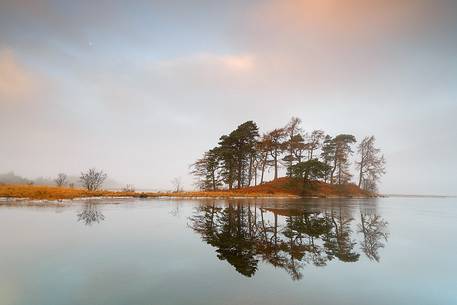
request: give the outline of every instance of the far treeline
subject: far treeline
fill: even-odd
[[[204,153],[202,157],[191,165],[191,172],[197,179],[197,185],[200,189],[209,190],[242,188],[264,183],[265,172],[272,168],[274,172],[274,179],[278,179],[278,171],[281,166],[286,168],[288,177],[302,179],[304,184],[317,180],[332,184],[345,184],[350,183],[353,176],[351,169],[351,158],[356,148],[355,164],[358,186],[367,191],[376,192],[379,179],[385,172],[385,160],[380,149],[375,146],[375,136],[367,136],[358,143],[353,135],[347,134],[329,135],[321,130],[306,132],[301,128],[301,119],[293,117],[285,127],[275,129],[261,135],[256,123],[252,121],[247,121],[228,134],[220,137],[218,145]]]

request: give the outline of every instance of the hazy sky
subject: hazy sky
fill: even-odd
[[[216,144],[220,135],[228,132],[244,121],[255,120],[263,132],[282,126],[294,115],[302,118],[305,130],[322,129],[331,134],[352,133],[359,139],[366,135],[374,134],[387,159],[387,172],[380,190],[389,193],[456,194],[457,116],[457,0],[382,0],[174,1],[44,1],[0,0],[0,173],[12,170],[26,177],[55,176],[59,171],[77,175],[82,169],[95,166],[104,169],[113,179],[145,188],[169,188],[171,178],[181,176],[189,189],[192,179],[188,174],[188,166],[205,151]]]

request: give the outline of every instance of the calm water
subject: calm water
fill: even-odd
[[[58,305],[75,304],[164,305],[169,304],[202,305],[235,304],[239,305],[260,304],[353,304],[445,305],[457,303],[457,199],[423,198],[384,198],[368,200],[148,200],[115,200],[100,204],[81,202],[62,207],[16,207],[0,206],[0,305]]]

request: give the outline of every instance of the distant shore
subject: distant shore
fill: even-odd
[[[178,192],[136,192],[114,191],[101,190],[97,191],[88,191],[84,189],[49,186],[25,185],[0,185],[0,197],[2,202],[9,201],[40,200],[53,201],[84,199],[107,198],[181,198],[185,199],[210,198],[301,198],[365,198],[374,197],[374,194],[363,191],[353,184],[343,185],[332,185],[315,181],[310,184],[309,188],[304,189],[299,187],[301,185],[286,178],[281,178],[271,182],[256,186],[232,190],[200,191]]]

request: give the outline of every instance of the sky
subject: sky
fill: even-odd
[[[137,188],[168,189],[174,177],[181,177],[186,188],[193,188],[188,166],[209,149],[216,145],[220,136],[229,132],[245,121],[254,120],[263,132],[285,125],[292,116],[301,117],[304,130],[323,129],[329,134],[352,133],[359,139],[374,134],[387,162],[387,170],[379,189],[385,193],[430,194],[457,194],[456,172],[457,136],[457,1],[447,0],[363,0],[139,1],[45,1],[0,0],[0,172],[12,171],[26,177],[54,177],[60,172],[76,175],[91,166],[105,170],[111,178],[125,184],[134,184]]]

